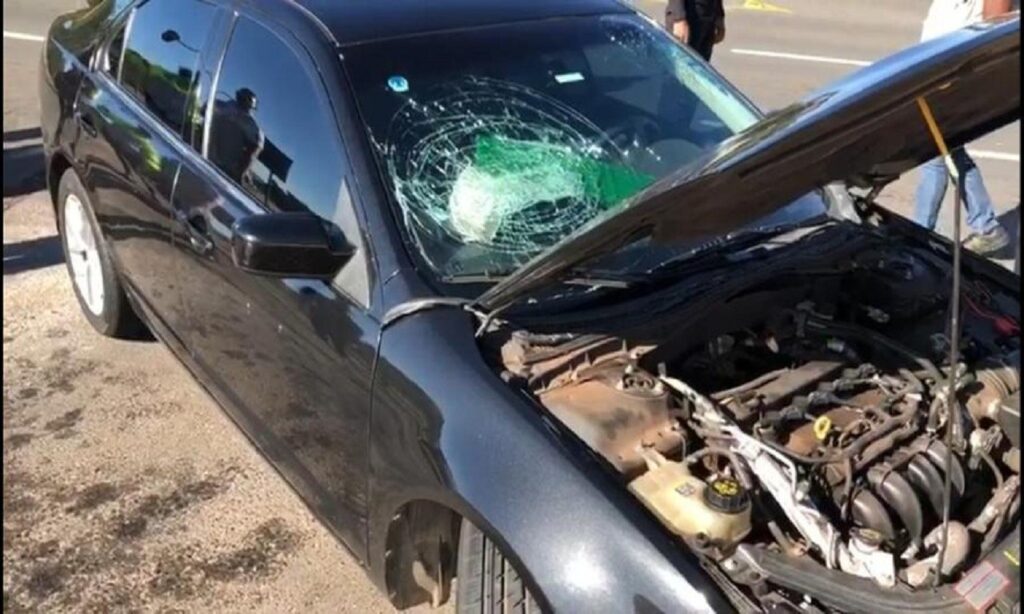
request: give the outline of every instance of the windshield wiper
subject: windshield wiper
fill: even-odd
[[[559,283],[570,285],[577,285],[593,287],[619,289],[627,289],[634,283],[634,279],[603,277],[575,276],[560,281]],[[473,284],[496,283],[506,280],[507,275],[481,274],[466,274],[447,276],[441,279],[444,283],[453,284]]]

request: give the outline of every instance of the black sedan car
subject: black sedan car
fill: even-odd
[[[954,270],[952,243],[878,207],[874,199],[887,182],[931,157],[1020,118],[1020,22],[1016,14],[908,49],[767,116],[710,67],[628,6],[614,0],[389,0],[103,0],[54,22],[45,47],[40,95],[48,179],[74,289],[88,321],[102,334],[132,336],[147,327],[168,345],[399,608],[455,599],[459,611],[661,612],[748,611],[1017,611],[1020,582],[1019,276],[968,254]],[[960,285],[963,309],[949,312],[954,278]]]

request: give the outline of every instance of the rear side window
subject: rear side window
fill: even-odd
[[[334,220],[343,177],[344,161],[335,120],[326,101],[322,85],[297,55],[298,51],[265,27],[249,19],[239,18],[230,39],[217,82],[207,153],[208,159],[256,199],[279,211],[310,211],[327,220]]]
[[[181,134],[187,102],[194,91],[195,78],[200,52],[206,41],[216,10],[214,6],[197,0],[148,0],[137,7],[133,16],[126,46],[120,68],[121,80],[124,87],[175,133]]]

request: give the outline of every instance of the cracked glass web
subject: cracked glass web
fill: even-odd
[[[581,114],[554,99],[517,84],[490,79],[469,77],[442,85],[422,97],[430,102],[409,101],[393,118],[385,157],[397,198],[408,224],[425,233],[444,232],[459,241],[475,243],[493,251],[513,255],[532,254],[581,226],[601,211],[640,190],[655,178],[622,165],[623,154],[608,140],[603,131]]]

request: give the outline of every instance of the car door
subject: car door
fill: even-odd
[[[182,309],[176,287],[178,272],[172,244],[170,199],[182,157],[188,150],[182,138],[187,102],[197,83],[196,74],[201,49],[206,43],[221,10],[204,0],[146,0],[133,7],[120,19],[94,58],[94,68],[84,80],[75,103],[75,119],[80,132],[75,154],[84,170],[83,182],[90,192],[97,217],[123,278],[154,314],[175,329]]]
[[[212,90],[203,94],[193,118],[197,156],[183,163],[173,199],[177,231],[193,239],[181,244],[183,296],[189,320],[185,342],[205,380],[240,425],[313,507],[353,550],[361,550],[365,537],[370,383],[379,325],[369,312],[368,259],[356,215],[348,163],[335,118],[320,77],[303,46],[285,31],[242,13],[231,25],[222,57],[210,58]],[[259,276],[234,267],[231,255],[231,228],[241,217],[276,211],[310,211],[340,228],[356,252],[335,279],[327,281]]]

